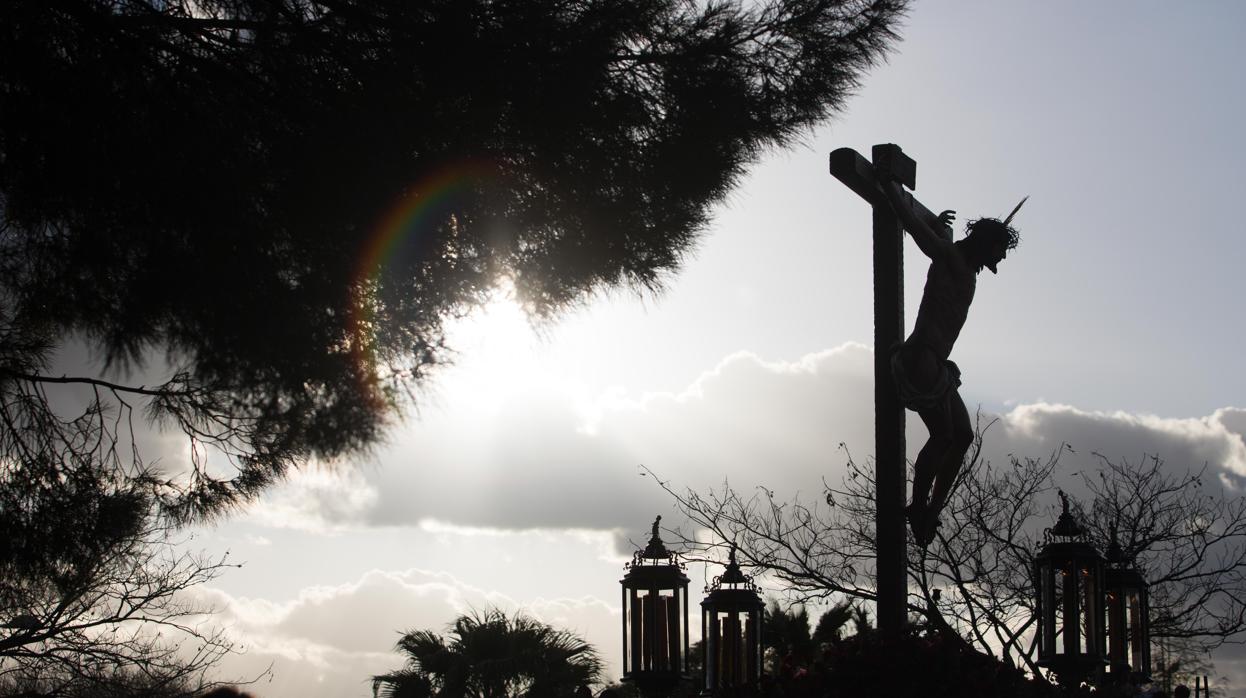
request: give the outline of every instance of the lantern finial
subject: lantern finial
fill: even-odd
[[[737,545],[733,542],[730,549],[729,560],[724,573],[721,577],[719,581],[726,584],[743,584],[748,582],[749,580],[743,573],[737,561],[736,557]]]
[[[1070,512],[1068,496],[1061,490],[1057,490],[1062,503],[1062,512],[1058,518],[1056,524],[1049,531],[1051,535],[1069,538],[1075,538],[1081,536],[1084,532]]]
[[[1110,538],[1108,547],[1105,554],[1105,558],[1107,562],[1113,565],[1121,565],[1125,560],[1125,556],[1118,542],[1118,537],[1117,533],[1118,527],[1118,522],[1114,521],[1110,529]]]
[[[659,527],[661,516],[656,517],[652,527],[651,537],[645,549],[641,554],[641,558],[655,560],[665,559],[670,557],[670,553],[665,547],[659,535]]]

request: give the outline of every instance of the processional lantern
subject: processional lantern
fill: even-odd
[[[1149,606],[1147,585],[1144,578],[1118,544],[1116,526],[1112,527],[1110,544],[1106,555],[1107,563],[1105,585],[1108,649],[1110,672],[1123,678],[1131,674],[1143,682],[1149,681],[1150,667]]]
[[[659,536],[660,515],[653,524],[651,537],[645,549],[636,552],[622,581],[623,633],[623,681],[632,682],[647,696],[665,696],[687,678],[688,637],[688,578],[676,554],[667,550]]]
[[[1053,670],[1065,686],[1077,686],[1101,668],[1105,662],[1104,602],[1104,558],[1085,539],[1085,533],[1070,513],[1068,499],[1061,491],[1062,511],[1055,526],[1045,532],[1045,544],[1035,559],[1038,626],[1038,665]]]
[[[749,577],[743,574],[736,560],[736,547],[732,545],[727,566],[723,574],[715,578],[706,589],[706,597],[702,602],[702,633],[704,652],[704,683],[702,696],[730,692],[746,686],[757,687],[762,674],[763,648],[762,636],[764,604],[755,585]]]

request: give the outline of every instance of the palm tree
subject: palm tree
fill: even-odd
[[[427,630],[408,631],[397,643],[396,649],[406,655],[407,665],[398,671],[372,677],[374,696],[388,698],[562,698],[574,695],[577,688],[601,682],[602,662],[592,646],[571,632],[557,629],[525,616],[509,617],[495,609],[459,617],[452,625],[446,638]]]
[[[763,636],[767,650],[766,657],[768,672],[779,673],[786,663],[791,666],[804,667],[811,665],[821,646],[833,643],[840,639],[851,621],[855,633],[860,634],[873,630],[868,612],[863,606],[855,606],[846,600],[836,604],[821,615],[812,633],[810,631],[810,615],[804,606],[794,606],[784,609],[776,600],[771,600],[765,611]]]
[[[763,636],[767,648],[768,670],[773,673],[779,671],[786,660],[803,666],[807,663],[815,647],[810,636],[810,625],[808,611],[802,606],[795,606],[784,610],[777,601],[771,600],[765,610]]]
[[[860,630],[860,618],[857,614],[857,609],[846,600],[836,604],[822,614],[813,632],[812,639],[815,645],[830,644],[840,639],[848,623],[855,618],[858,622],[857,629]]]

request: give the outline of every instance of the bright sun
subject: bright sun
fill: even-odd
[[[604,351],[593,325],[584,321],[584,315],[569,313],[553,325],[535,327],[514,299],[513,289],[503,287],[495,292],[491,300],[467,316],[447,325],[447,342],[451,351],[450,364],[435,373],[430,384],[431,407],[446,413],[473,413],[482,417],[500,414],[504,409],[525,409],[535,403],[552,401],[574,412],[583,429],[591,431],[603,407],[622,391],[622,387],[590,388],[599,366],[594,360]]]
[[[433,387],[440,404],[447,408],[495,411],[507,400],[519,393],[546,386],[556,381],[543,355],[548,347],[531,325],[526,315],[505,288],[495,292],[494,298],[462,319],[451,322],[447,328],[447,340],[452,352],[452,364],[436,374]]]

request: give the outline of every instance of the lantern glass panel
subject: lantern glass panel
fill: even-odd
[[[1072,573],[1072,566],[1067,562],[1059,568],[1054,578],[1054,626],[1053,630],[1056,654],[1061,656],[1077,652],[1077,644],[1076,631],[1071,632],[1066,621],[1070,618],[1076,618],[1076,607],[1069,603],[1070,598],[1075,598],[1075,590],[1069,587],[1076,584],[1076,578]]]
[[[1054,571],[1048,566],[1042,566],[1039,573],[1040,585],[1039,604],[1042,642],[1040,648],[1041,657],[1048,657],[1054,655],[1056,639],[1055,626],[1055,614],[1049,612],[1053,606],[1058,614],[1059,606],[1055,604],[1056,597],[1055,590]]]
[[[1148,605],[1145,587],[1141,586],[1131,590],[1129,601],[1129,663],[1132,669],[1145,675],[1149,675],[1151,669],[1150,662]]]
[[[747,681],[748,620],[733,612],[717,612],[715,620],[719,629],[718,660],[721,682],[725,685],[734,685]]]
[[[1149,655],[1147,621],[1146,586],[1137,571],[1129,568],[1116,568],[1108,571],[1107,613],[1110,656],[1114,671],[1126,669],[1144,674],[1149,674]]]
[[[1130,651],[1128,659],[1130,666],[1142,671],[1142,646],[1145,641],[1143,637],[1143,627],[1141,615],[1142,609],[1140,595],[1136,590],[1131,590],[1125,597],[1128,612],[1130,635],[1129,647]]]
[[[681,646],[683,631],[681,620],[679,599],[674,589],[639,589],[629,594],[627,611],[629,636],[628,664],[624,671],[680,671],[683,667]]]
[[[1130,637],[1132,628],[1137,616],[1135,595],[1128,590],[1113,589],[1107,593],[1109,656],[1114,666],[1118,664],[1132,664],[1130,653]]]
[[[1061,493],[1063,509],[1057,524],[1045,533],[1047,541],[1036,559],[1036,567],[1039,652],[1038,665],[1053,669],[1064,685],[1075,686],[1095,671],[1105,659],[1104,614],[1104,559],[1084,538],[1084,533],[1069,512],[1067,498]]]
[[[643,670],[642,638],[644,637],[643,628],[643,617],[641,601],[641,597],[647,595],[648,591],[630,590],[626,596],[627,604],[625,611],[627,638],[625,645],[627,649],[627,664],[624,668],[624,672],[630,672]]]
[[[1083,565],[1080,571],[1082,592],[1080,598],[1082,606],[1081,611],[1084,625],[1082,636],[1082,654],[1099,655],[1099,648],[1095,646],[1096,639],[1102,635],[1100,629],[1103,614],[1100,605],[1100,590],[1097,585],[1098,580],[1102,577],[1089,566]]]

